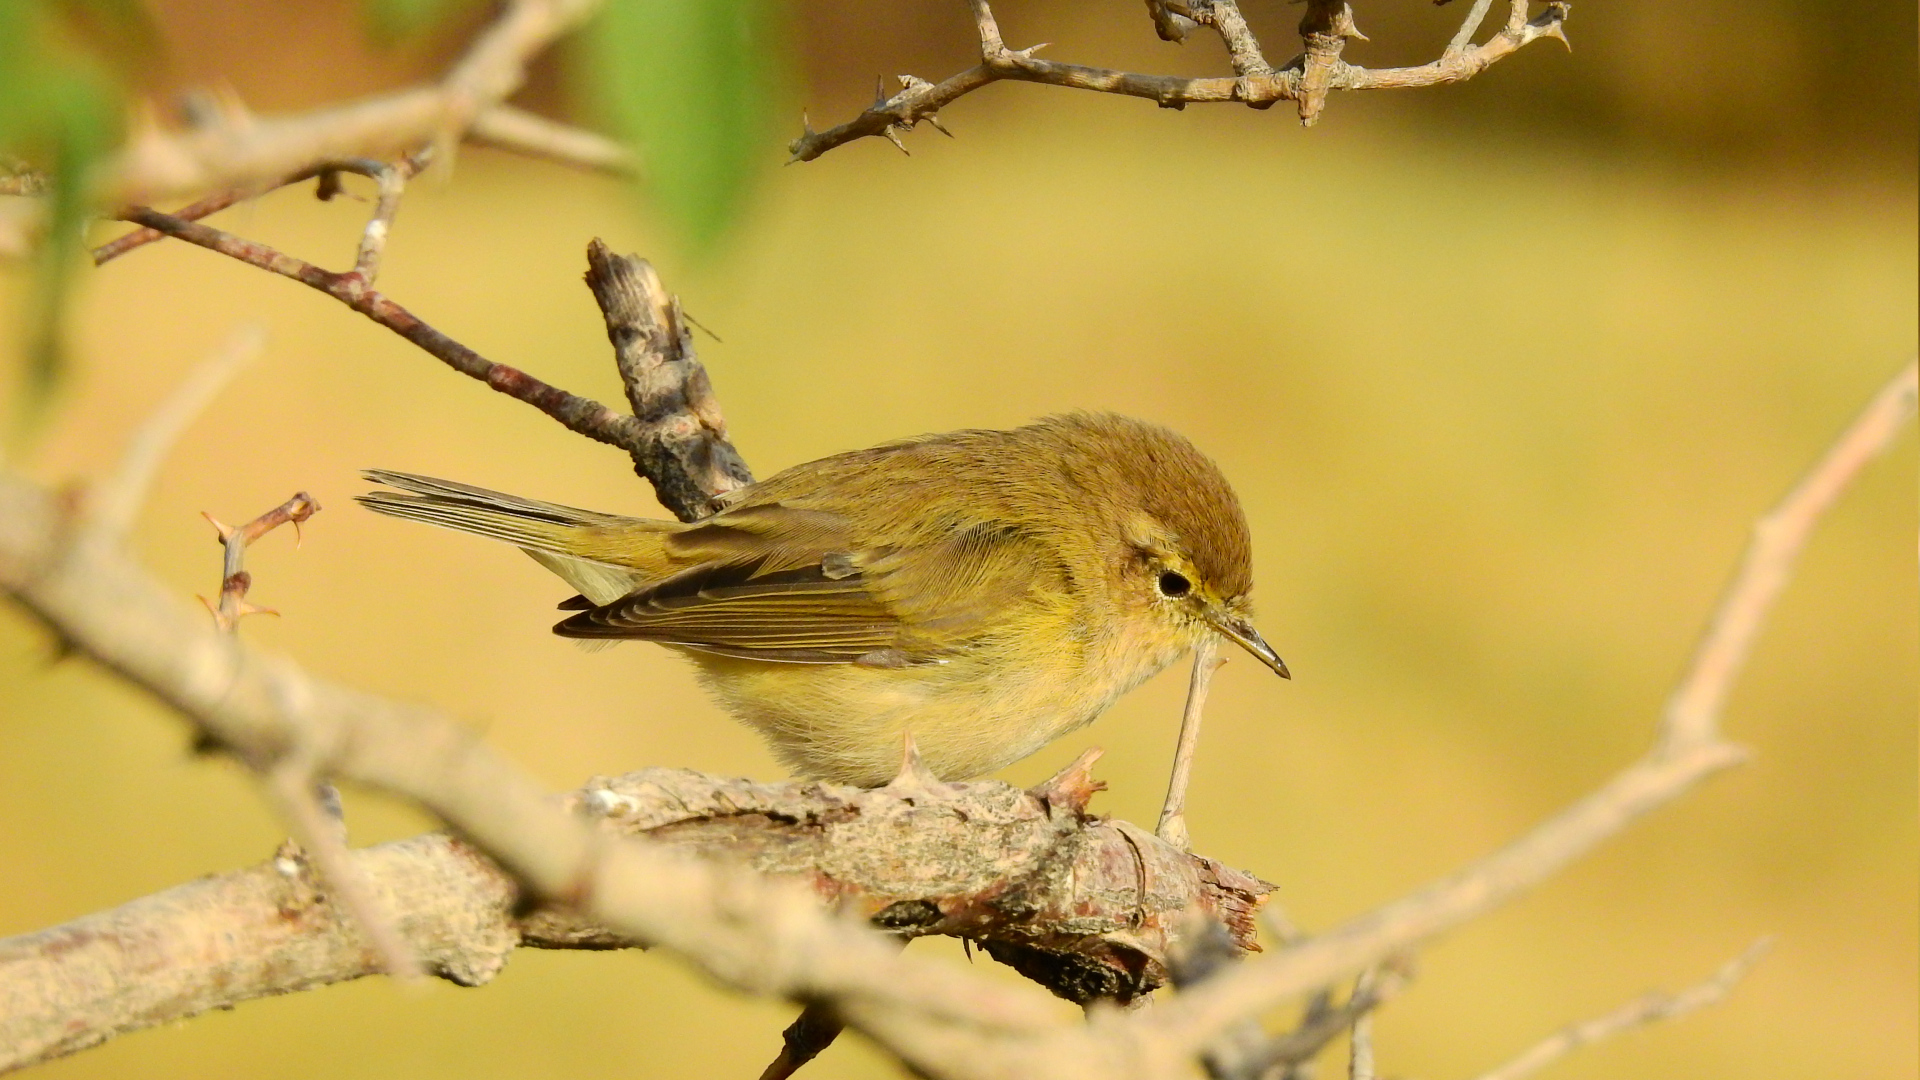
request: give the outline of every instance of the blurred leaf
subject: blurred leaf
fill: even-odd
[[[380,41],[393,42],[415,37],[442,26],[477,6],[477,0],[365,0],[363,11],[372,34]]]
[[[587,61],[581,97],[638,146],[645,165],[643,183],[658,208],[698,250],[710,249],[740,214],[756,170],[780,158],[773,114],[786,43],[767,0],[612,0],[586,36]]]
[[[0,0],[0,167],[37,172],[49,179],[47,231],[36,256],[35,295],[23,324],[26,337],[21,422],[29,427],[40,417],[62,374],[63,362],[59,331],[72,271],[82,244],[89,211],[84,187],[89,169],[116,142],[122,107],[118,85],[82,46],[61,17],[85,7],[97,26],[117,25],[128,35],[142,32],[116,20],[126,18],[127,5],[117,0],[95,0],[90,5],[43,3],[32,0]]]

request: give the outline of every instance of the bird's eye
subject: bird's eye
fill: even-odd
[[[1191,589],[1191,581],[1180,573],[1168,570],[1159,575],[1158,584],[1159,591],[1164,595],[1171,597],[1181,597],[1187,595]]]

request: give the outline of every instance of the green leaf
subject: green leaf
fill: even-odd
[[[127,40],[145,32],[112,2],[66,5],[25,0],[0,0],[0,168],[31,170],[48,178],[46,232],[35,258],[35,292],[23,323],[25,368],[20,401],[22,426],[31,427],[42,415],[63,374],[64,359],[59,333],[90,210],[85,189],[90,169],[116,143],[122,107],[119,86],[79,43],[82,37]],[[62,17],[81,15],[91,22],[92,34],[80,33]]]
[[[611,0],[597,22],[587,29],[585,78],[580,95],[639,149],[644,185],[655,205],[698,251],[710,250],[740,216],[756,174],[781,159],[775,119],[785,43],[768,0]]]

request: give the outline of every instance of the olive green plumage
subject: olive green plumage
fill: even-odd
[[[582,593],[555,632],[577,638],[651,640],[686,652],[725,708],[763,733],[786,762],[803,775],[861,784],[881,784],[896,771],[907,731],[934,773],[949,780],[978,775],[1019,759],[1098,716],[1116,697],[1166,666],[1211,631],[1233,638],[1284,676],[1286,670],[1247,621],[1252,559],[1246,520],[1222,473],[1184,438],[1163,428],[1110,414],[1070,414],[1008,431],[972,430],[925,436],[809,462],[730,494],[715,515],[691,524],[601,514],[403,473],[369,471],[367,477],[399,491],[364,494],[359,501],[379,511],[518,545]]]

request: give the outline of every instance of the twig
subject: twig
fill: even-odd
[[[421,976],[421,965],[400,933],[393,916],[374,897],[357,864],[349,857],[338,817],[330,819],[318,800],[338,801],[330,787],[322,797],[316,793],[324,784],[307,752],[300,748],[270,761],[248,758],[265,776],[267,788],[296,841],[315,861],[322,877],[380,959],[385,973],[409,981]],[[203,513],[220,535],[224,552],[222,585],[217,605],[205,601],[221,633],[233,636],[242,617],[251,614],[278,614],[271,609],[258,607],[246,601],[252,577],[243,567],[247,547],[282,524],[298,527],[321,509],[317,502],[303,491],[241,527],[230,527]]]
[[[1184,814],[1192,765],[1197,748],[1204,706],[1213,674],[1227,661],[1219,655],[1217,635],[1208,633],[1195,648],[1192,671],[1167,793],[1155,832],[1161,839],[1183,850],[1190,850],[1190,837]]]
[[[1664,751],[1704,743],[1717,737],[1716,726],[1728,694],[1774,601],[1787,581],[1794,562],[1814,526],[1864,465],[1885,451],[1916,409],[1916,365],[1910,363],[1875,396],[1846,432],[1777,507],[1757,522],[1739,570],[1718,608],[1681,684],[1669,699],[1659,733]]]
[[[214,617],[216,626],[224,632],[231,634],[244,616],[254,614],[279,614],[271,609],[254,606],[245,599],[251,586],[251,576],[244,568],[245,551],[252,543],[281,525],[292,524],[298,534],[299,525],[321,509],[317,501],[305,492],[298,492],[282,504],[239,527],[228,526],[204,512],[202,516],[215,528],[224,549],[222,582],[217,601],[202,600]]]
[[[1652,750],[1597,790],[1501,850],[1415,892],[1332,931],[1259,960],[1247,962],[1140,1018],[1196,1052],[1248,1014],[1262,1011],[1488,911],[1532,887],[1641,816],[1677,798],[1707,776],[1745,760],[1745,750],[1719,739],[1716,723],[1726,692],[1809,528],[1866,462],[1888,446],[1914,412],[1916,371],[1911,363],[1893,378],[1757,532],[1749,559],[1715,613],[1706,646],[1694,658]]]
[[[1398,996],[1412,980],[1410,961],[1392,960],[1372,970],[1376,973],[1372,982],[1364,986],[1357,983],[1353,992],[1344,1003],[1334,1008],[1330,989],[1317,993],[1298,1026],[1294,1030],[1272,1040],[1250,1064],[1248,1075],[1256,1077],[1270,1076],[1275,1069],[1304,1069],[1307,1063],[1338,1035],[1351,1029],[1375,1010]]]
[[[353,271],[366,286],[376,279],[386,242],[408,182],[428,165],[434,155],[429,147],[401,157],[398,161],[383,165],[375,176],[380,189],[375,209],[363,231]]]
[[[1273,70],[1234,0],[1191,0],[1182,13],[1199,24],[1213,27],[1229,51],[1230,60],[1236,76],[1268,76]]]
[[[171,213],[173,217],[186,221],[198,221],[238,203],[310,179],[321,178],[317,196],[325,201],[338,191],[336,174],[346,171],[376,179],[385,167],[382,163],[368,159],[346,159],[318,163],[303,167],[288,175],[252,188],[238,188],[216,193]],[[94,248],[90,255],[95,266],[100,266],[133,250],[164,238],[166,233],[143,226]]]
[[[1349,1080],[1375,1080],[1375,1065],[1371,1031],[1372,1011],[1366,1011],[1355,1017],[1352,1023],[1350,1041]],[[1356,1000],[1369,995],[1378,976],[1377,969],[1369,968],[1357,978],[1352,997]]]
[[[250,325],[238,328],[220,348],[196,366],[168,398],[149,414],[129,440],[118,465],[107,480],[95,487],[90,498],[90,526],[95,536],[116,543],[128,532],[144,501],[158,467],[186,427],[198,416],[239,370],[256,358],[264,345],[265,327]]]
[[[1323,36],[1317,48],[1311,36],[1306,42],[1308,54],[1321,59],[1261,73],[1252,60],[1259,52],[1249,33],[1238,48],[1235,38],[1225,38],[1237,65],[1250,68],[1240,75],[1195,78],[1144,74],[1043,60],[1033,55],[1038,46],[1021,50],[1008,49],[984,0],[971,0],[981,44],[982,63],[938,83],[903,76],[905,90],[873,105],[847,122],[819,132],[808,127],[788,146],[793,161],[810,161],[843,144],[872,135],[894,139],[920,122],[936,120],[939,111],[959,98],[999,80],[1029,82],[1147,99],[1176,110],[1190,104],[1241,103],[1261,109],[1281,100],[1302,100],[1301,121],[1312,124],[1327,91],[1424,87],[1467,80],[1522,47],[1544,37],[1566,41],[1563,26],[1570,6],[1553,0],[1540,15],[1528,21],[1524,0],[1513,0],[1519,15],[1482,44],[1447,53],[1423,66],[1369,70],[1338,60],[1339,44],[1358,33],[1345,6],[1314,1],[1322,16],[1310,9],[1303,34]],[[1228,18],[1217,2],[1210,7],[1214,18]],[[1163,7],[1185,17],[1178,6],[1170,3]]]
[[[357,274],[331,272],[257,242],[245,239],[198,222],[189,222],[146,208],[135,208],[122,215],[125,219],[300,282],[334,298],[398,334],[461,373],[482,382],[494,390],[531,405],[576,433],[633,453],[647,453],[647,436],[639,422],[598,402],[566,392],[509,365],[492,362],[429,325],[364,282]]]
[[[1452,56],[1462,53],[1471,45],[1473,35],[1478,31],[1491,7],[1493,0],[1475,0],[1466,17],[1444,51],[1443,56]]]
[[[1762,938],[1717,971],[1711,978],[1675,994],[1650,993],[1605,1015],[1570,1026],[1544,1040],[1504,1064],[1481,1075],[1478,1080],[1520,1080],[1581,1047],[1651,1023],[1671,1019],[1724,1000],[1773,944],[1770,938]]]
[[[329,784],[326,797],[318,794],[326,782],[318,777],[311,761],[300,753],[284,758],[266,771],[267,787],[296,842],[313,861],[333,897],[379,958],[383,973],[406,982],[423,977],[421,962],[399,929],[396,913],[380,902],[361,868],[348,851],[341,819],[326,812],[321,799],[333,797]]]
[[[639,171],[639,157],[631,147],[593,132],[563,124],[503,103],[480,113],[467,133],[467,141],[530,156],[629,177]]]

